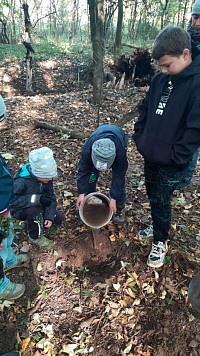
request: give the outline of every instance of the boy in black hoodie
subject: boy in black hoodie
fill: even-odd
[[[195,57],[200,55],[200,0],[196,0],[193,4],[192,9],[192,14],[191,19],[188,26],[187,31],[190,35],[191,36],[192,52],[192,58],[194,59]],[[198,157],[199,153],[197,149],[194,153],[187,170],[184,179],[180,184],[177,189],[183,189],[189,185],[191,184],[191,182],[194,172],[195,172],[198,161]]]
[[[189,163],[195,151],[200,145],[200,103],[199,98],[200,76],[200,58],[198,55],[192,62],[191,51],[191,40],[189,34],[181,28],[168,25],[158,34],[153,46],[152,56],[158,63],[161,69],[161,73],[156,74],[153,78],[148,92],[145,98],[142,102],[139,108],[139,118],[134,127],[135,131],[133,138],[136,144],[138,150],[144,158],[144,169],[146,190],[150,203],[151,209],[153,241],[152,248],[148,258],[147,264],[152,267],[161,267],[168,248],[167,245],[171,220],[171,206],[170,202],[173,191],[175,190],[183,179]],[[146,236],[146,230],[140,231],[140,236]]]

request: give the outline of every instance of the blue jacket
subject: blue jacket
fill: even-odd
[[[29,163],[27,163],[19,170],[14,178],[13,189],[14,194],[12,206],[11,211],[12,216],[18,219],[21,212],[25,209],[33,207],[41,207],[40,198],[42,194],[51,200],[51,205],[47,207],[44,207],[44,219],[53,221],[56,213],[56,197],[54,191],[53,184],[53,180],[46,183],[41,183],[31,172],[31,168]],[[32,196],[35,195],[35,198],[33,202]]]
[[[82,155],[78,167],[78,174],[77,183],[79,194],[87,194],[91,192],[91,187],[94,186],[92,183],[96,184],[99,175],[99,171],[94,167],[91,156],[92,145],[96,140],[104,138],[109,138],[115,143],[116,151],[116,157],[112,165],[112,180],[110,192],[110,196],[118,202],[123,203],[126,197],[125,192],[125,177],[128,166],[127,155],[126,156],[127,148],[127,139],[126,135],[122,129],[114,125],[106,124],[100,126],[94,131],[86,142],[83,146],[82,151]],[[97,179],[91,180],[91,175]]]
[[[13,191],[13,179],[10,172],[8,167],[2,156],[0,154],[0,214],[4,212],[8,209],[9,209],[12,199]]]

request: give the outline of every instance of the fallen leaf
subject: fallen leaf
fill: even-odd
[[[39,262],[37,266],[37,271],[39,272],[43,270],[43,267],[41,262]]]
[[[120,283],[116,283],[118,284],[113,284],[114,289],[118,291],[119,291],[121,287]]]
[[[30,337],[27,338],[22,341],[22,344],[20,352],[23,352],[21,353],[25,352],[25,351],[29,344],[31,339],[30,338]]]
[[[4,159],[6,160],[10,160],[15,156],[9,153],[3,153],[1,154]]]

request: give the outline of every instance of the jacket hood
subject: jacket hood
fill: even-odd
[[[193,76],[200,73],[200,55],[199,55],[195,57],[189,66],[188,66],[180,73],[176,75],[172,76],[172,81],[174,82],[180,79],[186,78],[192,76]]]
[[[27,163],[21,167],[17,174],[17,177],[24,177],[22,178],[30,177],[31,173],[31,170],[30,163]]]

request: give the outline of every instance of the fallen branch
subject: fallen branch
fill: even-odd
[[[34,123],[34,128],[42,128],[54,131],[55,132],[60,132],[69,135],[69,138],[74,139],[81,139],[88,138],[91,134],[93,132],[85,132],[75,131],[68,129],[68,128],[56,125],[53,125],[43,121],[38,121],[37,119]],[[128,113],[123,116],[123,118],[115,122],[114,121],[114,125],[121,127],[122,126],[128,122],[132,120],[136,117],[137,113],[137,109],[136,107],[133,111]]]
[[[114,125],[121,127],[132,120],[136,118],[138,114],[138,110],[137,107],[133,109],[134,110],[126,114],[122,117],[123,118],[119,120],[115,122],[114,121]]]
[[[57,125],[53,125],[43,121],[39,121],[37,119],[34,123],[34,128],[43,128],[57,132],[65,133],[65,134],[69,135],[70,138],[75,139],[80,139],[89,137],[90,133],[88,132],[73,131],[69,129],[65,128],[67,127],[62,127]]]

